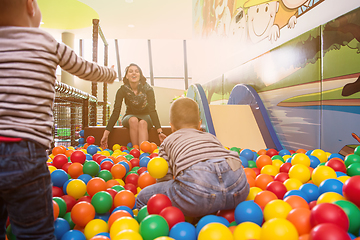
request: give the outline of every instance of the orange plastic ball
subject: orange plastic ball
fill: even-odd
[[[111,188],[116,185],[120,185],[120,184],[117,180],[113,179],[111,179],[106,182],[106,186],[107,188]]]
[[[71,211],[71,218],[73,222],[77,225],[81,227],[85,227],[87,223],[94,219],[95,215],[95,209],[91,203],[84,201],[80,201],[74,205]]]
[[[255,179],[255,186],[261,188],[263,190],[265,190],[268,184],[273,181],[273,177],[271,175],[265,174],[259,174]]]
[[[72,156],[70,155],[76,150],[71,149],[69,149],[65,151],[65,155],[68,157]]]
[[[142,189],[148,186],[156,183],[156,179],[153,177],[147,172],[144,172],[139,176],[138,181],[138,187],[140,187]]]
[[[78,162],[75,162],[71,164],[68,168],[68,173],[71,177],[71,178],[75,179],[79,177],[79,176],[83,174],[83,166],[82,164]]]
[[[156,150],[158,146],[157,145],[156,143],[152,142],[150,143],[151,147],[151,153],[155,151],[153,150]]]
[[[65,154],[66,149],[66,147],[64,151],[64,148],[61,146],[57,146],[52,149],[52,153],[55,157],[57,154]]]
[[[54,220],[56,220],[58,218],[60,210],[58,203],[54,200],[52,200],[53,204],[53,208]]]
[[[309,209],[299,208],[297,208],[290,211],[287,217],[287,221],[288,220],[294,225],[298,232],[299,236],[310,233],[312,227],[310,222],[310,218],[311,210]]]
[[[87,193],[91,196],[92,196],[96,193],[101,191],[105,191],[107,188],[107,187],[106,183],[104,179],[97,177],[93,177],[95,178],[90,179],[87,184]]]
[[[257,152],[259,155],[266,155],[267,151],[268,150],[262,149]]]
[[[250,187],[255,187],[255,178],[249,177],[247,177],[247,181]]]
[[[247,177],[251,177],[255,179],[257,175],[256,175],[255,171],[251,168],[244,168],[244,171]]]
[[[263,167],[266,165],[272,165],[272,160],[270,156],[266,155],[260,155],[256,160],[256,164],[257,168],[261,169]]]
[[[146,153],[151,153],[151,146],[149,141],[143,141],[140,145],[140,150],[141,150]]]
[[[127,159],[123,156],[122,155],[117,157],[116,157],[114,161],[114,164],[119,163],[121,161],[126,161]]]
[[[130,213],[124,210],[118,210],[114,212],[110,215],[110,216],[108,220],[108,226],[110,230],[111,226],[115,220],[116,220],[122,217],[132,217]]]
[[[273,192],[266,190],[260,192],[255,196],[254,201],[256,203],[261,207],[263,208],[268,203],[273,200],[278,199],[278,198]]]
[[[128,206],[131,210],[135,205],[135,196],[131,191],[127,190],[121,190],[115,195],[114,200],[114,205],[115,207],[122,206]]]
[[[293,208],[291,209],[301,208],[310,209],[309,205],[305,199],[299,196],[295,195],[291,195],[287,197],[283,200],[286,202]]]
[[[122,179],[126,174],[126,169],[124,165],[120,164],[115,164],[111,167],[110,171],[113,177],[113,178],[118,179]]]

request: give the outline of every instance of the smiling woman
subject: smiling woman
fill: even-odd
[[[42,28],[61,29],[67,30],[84,28],[92,26],[92,19],[99,19],[98,13],[92,8],[85,4],[79,1],[75,0],[64,0],[60,1],[56,0],[37,0],[39,7],[42,12],[42,22],[45,23],[41,25]]]

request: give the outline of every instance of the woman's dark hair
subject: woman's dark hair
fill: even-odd
[[[124,74],[123,80],[124,84],[129,84],[129,80],[126,77],[127,74],[130,67],[133,66],[137,67],[139,71],[140,75],[140,82],[141,84],[145,84],[146,80],[146,79],[143,74],[141,69],[137,64],[131,63],[130,65],[126,67],[125,72],[125,76]]]

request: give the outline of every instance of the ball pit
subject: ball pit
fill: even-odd
[[[48,165],[52,175],[53,193],[54,224],[57,238],[97,240],[130,239],[138,240],[151,239],[187,239],[191,240],[202,239],[257,239],[261,240],[274,239],[318,240],[325,239],[358,239],[360,227],[360,173],[356,164],[360,164],[360,147],[352,154],[345,156],[335,153],[327,153],[320,149],[307,150],[299,149],[295,151],[289,150],[262,149],[256,152],[254,150],[233,148],[230,149],[238,152],[242,160],[245,173],[251,188],[247,200],[237,205],[235,209],[221,210],[214,214],[203,216],[197,223],[183,215],[181,211],[164,199],[147,203],[141,210],[135,207],[136,194],[144,188],[156,183],[156,179],[167,173],[168,166],[164,164],[154,170],[156,177],[150,175],[148,167],[149,161],[158,156],[152,143],[147,142],[139,146],[125,146],[115,145],[105,150],[89,143],[86,147],[72,148],[57,147],[52,150]],[[117,221],[122,222],[120,227],[113,226]],[[12,228],[7,229],[9,236]]]

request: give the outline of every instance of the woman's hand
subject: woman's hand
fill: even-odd
[[[165,139],[167,137],[164,133],[160,133],[159,136],[160,143],[162,143]]]
[[[108,137],[110,133],[110,131],[106,130],[104,130],[104,133],[102,138],[100,142],[100,147],[103,149],[107,149],[108,147]]]

